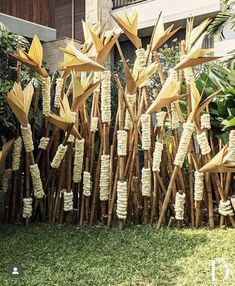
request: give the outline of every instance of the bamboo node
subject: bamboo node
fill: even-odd
[[[155,172],[160,172],[161,156],[162,158],[163,144],[160,142],[155,142],[155,147],[153,155],[153,160],[152,171]]]
[[[222,215],[225,216],[233,216],[234,214],[230,200],[224,201],[220,200],[218,212]]]
[[[149,149],[151,146],[151,118],[149,114],[143,114],[141,115],[142,133],[142,149],[145,150],[149,150]]]
[[[83,192],[84,196],[88,197],[91,196],[91,176],[89,172],[85,171],[83,173]]]
[[[56,108],[60,108],[60,102],[62,90],[63,84],[63,79],[61,78],[57,78],[56,81],[56,87],[54,101],[54,105]]]
[[[210,114],[206,113],[204,114],[202,114],[200,118],[201,124],[201,129],[209,129],[207,130],[211,129],[210,116]]]
[[[37,164],[33,164],[35,165],[30,165],[30,172],[32,180],[34,191],[34,196],[38,199],[40,199],[44,197],[45,193],[44,193],[42,184],[40,176],[40,172]]]
[[[120,219],[126,219],[127,217],[127,183],[126,181],[122,182],[123,181],[118,181],[117,184],[117,208],[116,213],[117,211],[117,217]]]
[[[183,124],[184,129],[183,130],[182,136],[180,140],[179,146],[175,157],[174,164],[175,165],[181,167],[182,167],[187,152],[191,137],[195,129],[193,123],[191,123],[187,122]]]
[[[39,149],[46,150],[50,139],[49,137],[41,137],[40,142],[38,147]]]
[[[23,218],[30,218],[32,215],[32,200],[33,202],[32,198],[24,198],[23,201]]]
[[[64,191],[64,205],[63,209],[65,212],[72,211],[73,209],[73,193],[71,190],[70,192]]]
[[[22,148],[22,138],[20,137],[18,137],[15,141],[14,143],[12,155],[12,170],[14,171],[19,170],[20,165],[20,161]]]
[[[50,105],[51,99],[50,95],[51,85],[51,79],[48,75],[48,77],[43,79],[42,91],[43,103],[43,113],[45,116],[49,114],[51,109]]]
[[[184,213],[185,197],[186,197],[185,193],[180,194],[179,192],[176,193],[175,204],[175,217],[177,220],[181,220],[181,222],[184,218]]]
[[[83,165],[84,149],[84,143],[85,141],[82,137],[81,141],[80,139],[76,139],[75,142],[75,149],[74,162],[73,175],[73,179],[74,183],[79,183],[81,180],[82,169]]]
[[[101,158],[101,165],[100,182],[99,181],[100,189],[100,201],[107,201],[109,196],[109,189],[110,171],[110,156],[108,155],[102,155]]]
[[[117,133],[117,152],[118,156],[126,156],[127,154],[127,132],[124,130],[118,130]]]
[[[98,129],[98,117],[91,117],[91,121],[90,130],[92,132],[96,132]]]
[[[208,142],[207,136],[205,131],[204,131],[201,133],[196,135],[197,140],[199,145],[200,146],[202,155],[205,155],[210,153],[211,149]]]
[[[59,168],[63,158],[64,158],[64,156],[67,150],[67,145],[65,146],[62,144],[61,143],[58,147],[57,151],[51,163],[51,167],[55,169]]]
[[[151,193],[151,172],[150,168],[143,168],[142,171],[141,184],[142,182],[142,196],[150,197]]]
[[[29,123],[27,127],[25,127],[21,125],[21,130],[24,146],[27,153],[28,151],[28,153],[33,151],[34,150],[34,146],[33,144],[31,128],[30,124]]]
[[[195,171],[194,176],[195,176],[194,189],[194,197],[195,201],[202,201],[203,197],[204,185],[204,173],[197,171]]]

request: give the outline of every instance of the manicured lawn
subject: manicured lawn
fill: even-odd
[[[231,229],[210,231],[206,229],[197,230],[187,229],[183,230],[169,229],[163,229],[159,231],[150,226],[130,227],[122,231],[114,229],[107,229],[98,226],[81,230],[74,227],[38,225],[28,227],[20,226],[0,226],[0,285],[34,286],[42,286],[46,285],[55,286],[64,286],[77,285],[81,286],[134,285],[144,286],[148,285],[167,286],[221,285],[219,286],[235,285],[235,231]],[[211,260],[218,257],[224,257],[232,269],[228,282],[211,283]],[[8,273],[8,267],[13,264],[19,264],[25,269],[21,278],[11,278]],[[222,267],[218,267],[220,271],[218,277],[223,277]]]

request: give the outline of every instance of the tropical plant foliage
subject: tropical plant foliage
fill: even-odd
[[[222,0],[223,11],[219,12],[216,17],[214,21],[212,22],[208,28],[208,32],[209,36],[216,36],[219,40],[224,39],[224,30],[226,26],[228,26],[233,30],[235,30],[235,0]]]
[[[6,102],[5,97],[8,91],[12,88],[13,84],[17,79],[16,64],[15,60],[12,59],[10,55],[12,53],[16,50],[18,43],[24,48],[28,48],[29,44],[28,40],[21,36],[16,34],[10,33],[7,27],[0,22],[0,123],[1,121],[0,130],[0,134],[4,136],[7,139],[12,138],[14,135],[16,124],[15,119],[11,111],[9,106]],[[37,81],[35,73],[26,68],[22,66],[22,77],[21,82],[23,86],[27,83],[33,78],[33,82],[37,84]],[[2,139],[0,138],[0,144]]]

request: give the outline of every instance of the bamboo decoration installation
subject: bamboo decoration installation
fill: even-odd
[[[20,67],[18,70],[18,79],[6,97],[7,101],[15,115],[19,125],[15,138],[4,144],[0,153],[0,167],[4,170],[1,182],[5,201],[5,221],[18,223],[23,218],[25,223],[40,220],[50,224],[59,223],[75,224],[81,227],[98,223],[123,229],[129,222],[139,224],[156,224],[158,230],[163,224],[169,227],[173,225],[198,227],[202,225],[213,227],[226,225],[235,227],[234,210],[235,203],[233,191],[235,166],[235,130],[230,131],[228,144],[217,148],[216,140],[213,135],[208,105],[219,94],[219,90],[203,100],[196,84],[196,76],[193,66],[216,59],[206,55],[213,50],[202,49],[202,42],[205,37],[205,29],[211,20],[207,19],[194,28],[193,18],[187,19],[186,38],[180,45],[180,61],[173,69],[165,70],[160,61],[158,52],[160,47],[179,30],[172,27],[165,29],[161,12],[158,18],[149,44],[145,50],[138,35],[137,24],[138,17],[135,9],[130,15],[112,16],[118,25],[134,45],[136,58],[132,70],[128,65],[119,42],[120,32],[116,33],[114,29],[107,31],[99,23],[90,26],[83,21],[84,36],[85,40],[80,50],[75,47],[75,43],[72,39],[65,47],[60,49],[64,56],[61,66],[62,71],[58,78],[51,77],[42,65],[43,55],[42,45],[35,35],[28,52],[19,47],[13,58],[30,68],[41,76],[41,89],[35,87],[35,94],[31,81],[22,88]],[[125,80],[107,69],[106,61],[111,50],[116,45],[122,61]],[[36,111],[41,99],[44,122],[43,129],[38,131],[28,115]],[[159,74],[161,84],[159,90],[153,89],[151,76]],[[95,60],[91,59],[87,54],[93,48],[95,53]],[[113,96],[117,96],[119,106],[113,106],[115,101]],[[115,84],[118,89],[118,94],[113,94]],[[186,105],[186,113],[182,108],[181,103]],[[30,107],[33,96],[35,106]]]

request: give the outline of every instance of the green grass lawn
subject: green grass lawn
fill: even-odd
[[[80,230],[74,227],[38,225],[28,227],[20,226],[0,226],[0,285],[34,286],[42,286],[46,285],[55,286],[64,286],[77,285],[81,286],[132,285],[182,286],[207,285],[231,286],[235,285],[235,233],[233,229],[211,231],[206,229],[197,230],[187,229],[182,230],[170,229],[163,229],[159,231],[150,226],[129,227],[122,231],[97,226]],[[211,283],[211,260],[218,257],[224,257],[232,269],[229,279],[225,282]],[[11,264],[20,264],[24,270],[23,275],[19,278],[11,278],[7,271]],[[220,264],[217,278],[223,278],[222,268]]]

